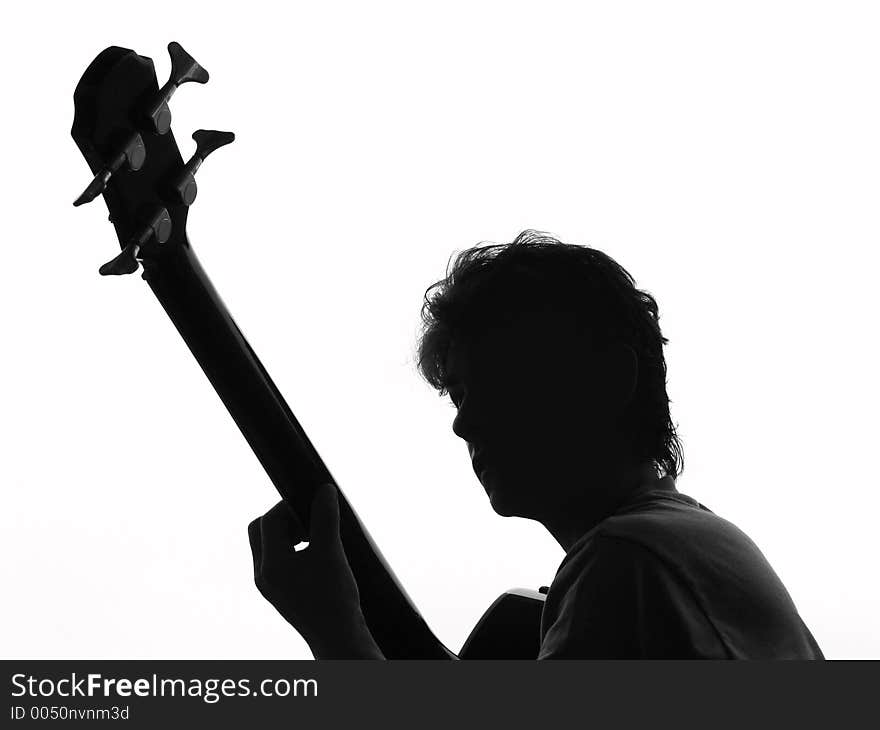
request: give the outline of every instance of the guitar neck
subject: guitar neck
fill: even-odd
[[[145,279],[188,346],[280,494],[307,527],[313,489],[325,482],[336,482],[270,377],[232,318],[187,242],[182,245],[168,246],[157,256],[143,261]],[[377,643],[387,658],[446,659],[455,657],[433,634],[397,579],[343,493],[339,490],[341,536],[347,556],[358,585],[364,616]]]

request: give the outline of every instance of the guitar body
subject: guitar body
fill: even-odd
[[[178,85],[190,81],[205,83],[209,75],[177,44],[171,43],[172,78],[160,89],[151,59],[121,47],[108,47],[89,65],[76,88],[72,135],[95,177],[75,204],[87,203],[103,194],[123,252],[100,269],[102,274],[132,273],[142,265],[144,278],[191,351],[277,489],[307,530],[309,507],[315,487],[326,482],[336,483],[324,462],[232,318],[197,259],[186,234],[187,213],[196,193],[194,174],[209,153],[234,139],[232,133],[200,129],[193,136],[199,146],[193,159],[184,163],[171,131],[167,101]],[[379,647],[388,658],[449,659],[456,656],[435,637],[405,591],[343,493],[339,489],[340,529],[346,554],[358,584],[364,616]],[[537,654],[541,594],[511,592],[499,598],[474,629],[461,654],[466,658],[512,658],[534,658]]]
[[[527,589],[511,589],[500,596],[486,611],[469,635],[459,654],[460,659],[485,659],[532,660],[537,657],[540,646],[540,622],[545,596],[541,593]]]

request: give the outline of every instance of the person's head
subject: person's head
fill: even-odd
[[[418,347],[418,367],[423,377],[443,395],[448,394],[458,410],[452,429],[467,442],[475,470],[497,513],[537,518],[602,497],[603,477],[628,469],[651,466],[656,475],[678,476],[683,467],[681,446],[670,418],[663,345],[667,342],[659,328],[657,303],[649,293],[638,289],[629,273],[603,252],[583,246],[568,245],[529,229],[509,244],[480,246],[460,252],[450,263],[446,278],[428,288],[422,310],[423,327]]]

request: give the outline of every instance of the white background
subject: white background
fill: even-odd
[[[412,361],[422,294],[443,273],[450,254],[485,240],[504,242],[529,226],[605,250],[660,302],[674,418],[684,441],[686,468],[677,486],[743,528],[766,553],[829,658],[880,657],[880,592],[877,581],[877,280],[880,183],[879,44],[876,4],[843,2],[488,3],[20,3],[4,21],[2,145],[3,487],[0,645],[5,658],[292,658],[309,656],[307,647],[255,590],[245,526],[277,500],[274,489],[150,291],[139,277],[101,278],[96,269],[119,250],[103,201],[75,210],[70,203],[89,180],[89,170],[69,135],[74,87],[90,60],[107,45],[122,45],[154,59],[160,83],[168,76],[167,41],[178,40],[211,72],[210,84],[183,86],[173,100],[174,131],[185,159],[195,149],[189,134],[198,127],[233,130],[238,140],[205,163],[188,228],[191,242],[233,314],[437,635],[457,650],[481,612],[504,588],[549,584],[563,553],[538,524],[496,517],[472,473],[464,445],[449,430],[454,410],[418,378]]]

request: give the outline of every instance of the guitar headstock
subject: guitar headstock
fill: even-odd
[[[233,133],[201,129],[192,134],[197,146],[195,154],[185,164],[170,128],[171,114],[168,102],[178,87],[187,82],[206,83],[210,75],[177,42],[167,45],[173,67],[169,79],[160,89],[152,60],[129,49],[111,46],[98,55],[85,71],[74,92],[75,115],[71,133],[95,177],[74,202],[75,206],[90,202],[103,194],[123,252],[100,268],[100,274],[127,274],[136,271],[139,263],[161,259],[166,251],[185,244],[187,212],[197,193],[195,173],[208,154],[235,139]]]

